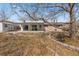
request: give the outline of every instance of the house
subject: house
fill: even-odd
[[[7,21],[0,21],[0,32],[3,32],[15,30],[15,24],[13,22]]]
[[[7,21],[0,21],[0,32],[13,31],[17,31],[15,30],[20,31],[44,31],[44,22],[42,21],[28,21],[24,23],[20,22],[18,23]]]

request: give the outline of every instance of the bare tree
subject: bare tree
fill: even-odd
[[[1,10],[0,13],[0,20],[4,20],[3,21],[8,19],[9,17],[6,16],[6,12],[3,10]]]
[[[13,10],[13,12],[19,16],[20,17],[21,17],[18,13],[18,12],[22,13],[26,13],[24,14],[29,17],[30,18],[32,19],[30,20],[39,20],[36,18],[36,14],[38,10],[37,6],[35,10],[34,8],[31,13],[30,13],[26,7],[27,4],[11,4],[11,6]],[[16,9],[17,9],[19,8],[19,10],[17,12]],[[31,3],[30,5],[32,6]]]
[[[10,19],[10,18],[13,14],[12,13],[8,14],[5,10],[0,10],[0,20],[4,20],[3,21]]]
[[[74,12],[78,10],[77,4],[73,3],[68,3],[62,4],[58,3],[60,4],[43,4],[45,3],[41,4],[40,3],[38,4],[34,5],[38,7],[35,11],[33,10],[31,10],[35,12],[32,13],[32,16],[31,13],[28,12],[26,7],[26,9],[21,5],[23,4],[18,4],[18,5],[21,9],[20,10],[21,12],[25,12],[27,15],[28,13],[28,15],[31,19],[36,20],[41,18],[44,22],[49,22],[47,21],[48,19],[46,19],[47,15],[43,14],[45,15],[41,15],[41,12],[40,15],[41,17],[36,18],[36,13],[40,12],[38,10],[38,8],[41,10],[43,9],[41,8],[46,9],[52,8],[52,12],[50,9],[49,12],[53,14],[48,14],[49,19],[51,17],[53,17],[52,19],[54,19],[54,17],[58,15],[58,16],[62,14],[63,13],[67,13],[69,16],[70,20],[69,24],[70,23],[69,27],[70,25],[69,29],[70,27],[69,33],[71,34],[69,34],[71,39],[75,39],[76,29],[76,12]],[[44,12],[45,12],[46,11],[44,11]],[[51,15],[52,15],[53,16],[51,16]],[[42,12],[43,12],[43,11],[42,11]],[[50,16],[50,17],[49,17],[49,16]]]
[[[75,12],[76,8],[79,8],[75,5],[78,5],[74,3],[69,3],[67,4],[58,4],[48,5],[44,6],[46,5],[41,6],[44,8],[58,8],[58,9],[55,14],[52,15],[58,15],[58,13],[61,14],[61,12],[65,12],[69,14],[70,22],[70,26],[69,24],[70,28],[70,32],[69,30],[70,36],[71,39],[75,39],[76,35],[75,37],[76,31],[76,13]],[[55,12],[55,11],[54,10],[54,12]]]

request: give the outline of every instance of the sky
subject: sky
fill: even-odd
[[[7,3],[0,3],[0,10],[4,10],[6,12],[7,16],[11,15],[12,11],[11,9],[11,5]],[[58,22],[67,22],[68,21],[67,18],[68,20],[68,15],[62,15],[56,19],[58,19]],[[11,21],[18,22],[19,21],[19,17],[15,14],[11,16],[9,20]],[[28,6],[31,4],[27,5],[26,5],[29,12],[31,12],[33,10],[32,7]],[[39,11],[43,14],[46,14],[47,11],[43,10],[45,11]],[[24,14],[20,15],[21,16]]]
[[[6,3],[0,3],[0,10],[6,11],[4,12],[8,15],[7,16],[11,15],[11,7],[10,4]],[[10,19],[10,20],[15,21],[17,21],[17,16],[15,15],[13,16],[11,16]]]

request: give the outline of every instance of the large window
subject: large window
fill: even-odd
[[[42,26],[42,25],[39,25],[39,29],[41,32]]]
[[[28,25],[24,25],[24,30],[28,30]]]
[[[8,27],[8,24],[3,25],[6,27]]]
[[[32,25],[32,31],[37,31],[37,25]]]

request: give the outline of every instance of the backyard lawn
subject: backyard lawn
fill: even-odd
[[[61,45],[57,44],[49,38],[47,34],[43,32],[39,32],[38,34],[38,32],[34,33],[30,32],[32,33],[28,32],[24,32],[26,33],[20,32],[16,33],[0,33],[0,55],[6,56],[7,55],[11,56],[9,55],[14,56],[19,56],[19,55],[23,56],[27,55],[25,56],[33,56],[31,55],[36,56],[44,56],[48,55],[46,56],[56,55],[79,55],[79,52],[74,51],[70,50],[63,48]],[[74,52],[74,54],[72,53]]]
[[[0,33],[0,55],[54,55],[54,53],[45,47],[47,47],[47,45],[42,43],[41,40],[45,39],[49,39],[42,33],[19,33],[15,34],[9,33]]]
[[[64,43],[74,46],[79,47],[79,39],[72,40],[67,38],[66,37]]]

